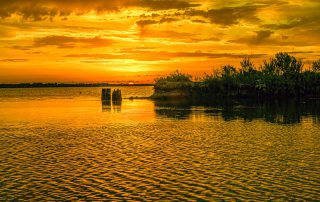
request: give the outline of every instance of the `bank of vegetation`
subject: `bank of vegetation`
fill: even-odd
[[[249,57],[244,58],[240,63],[242,68],[238,69],[230,65],[223,66],[219,72],[215,72],[208,74],[196,81],[191,80],[193,76],[177,71],[167,76],[155,79],[155,92],[152,98],[192,97],[196,98],[220,96],[235,97],[296,97],[300,96],[311,97],[320,97],[320,60],[314,61],[309,68],[304,68],[303,60],[299,60],[287,53],[280,52],[269,60],[264,62],[260,67],[256,67]]]

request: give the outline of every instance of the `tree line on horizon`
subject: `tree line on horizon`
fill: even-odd
[[[313,62],[310,69],[304,69],[304,64],[302,60],[299,60],[285,52],[280,52],[268,60],[265,60],[260,67],[256,67],[249,57],[245,57],[240,63],[240,70],[230,65],[223,65],[219,72],[215,71],[210,74],[205,74],[205,76],[201,78],[197,78],[195,82],[192,81],[192,76],[188,74],[176,71],[167,76],[158,78],[155,81],[155,92],[166,92],[175,90],[186,91],[191,95],[204,96],[261,96],[320,96],[320,59]]]

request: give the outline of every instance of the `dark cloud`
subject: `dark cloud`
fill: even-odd
[[[169,23],[172,22],[177,21],[180,19],[170,18],[163,18],[159,21],[160,25],[162,23]]]
[[[91,1],[83,0],[48,0],[44,1],[40,0],[32,0],[28,1],[22,0],[0,0],[0,17],[4,18],[9,17],[13,14],[21,15],[25,19],[40,20],[57,16],[67,16],[73,13],[78,14],[82,14],[93,10],[99,13],[109,11],[116,11],[122,8],[137,7],[148,8],[146,9],[157,10],[183,9],[200,6],[196,4],[183,0],[107,0],[89,0]]]
[[[194,19],[196,20],[191,20],[191,22],[198,23],[208,23],[208,22],[204,20]]]
[[[285,40],[289,39],[289,36],[282,36],[282,40]]]
[[[97,60],[122,59],[130,59],[140,61],[150,61],[169,60],[177,58],[243,58],[248,55],[244,54],[224,53],[218,53],[196,52],[178,52],[158,51],[136,50],[127,50],[127,51],[116,54],[73,54],[67,55],[64,57],[79,58],[92,58],[95,60],[87,60],[87,62],[92,61],[90,62],[94,62]],[[250,57],[255,58],[259,58],[265,56],[265,54],[255,54],[250,56]]]
[[[309,1],[314,3],[315,4],[311,7],[306,5],[302,6],[289,6],[287,5],[281,8],[278,12],[283,14],[284,16],[280,23],[267,24],[263,25],[264,28],[278,30],[287,29],[313,27],[318,27],[320,22],[320,1]]]
[[[191,3],[187,1],[179,0],[140,0],[137,1],[132,1],[132,5],[135,6],[143,7],[148,8],[155,10],[160,10],[177,9],[183,9],[200,6],[200,4]]]
[[[259,20],[257,16],[256,15],[257,11],[259,8],[258,6],[244,5],[246,6],[236,7],[226,7],[218,9],[212,9],[208,11],[207,16],[210,20],[212,23],[219,24],[227,26],[235,24],[238,24],[240,20],[254,21],[258,21]]]
[[[160,20],[140,20],[136,22],[137,25],[142,28],[148,25],[159,24],[168,23],[176,21],[180,20],[179,19],[171,18],[163,18]]]
[[[137,25],[142,28],[148,25],[158,24],[159,22],[155,20],[140,20],[136,22]]]
[[[270,37],[274,32],[273,32],[269,30],[260,30],[262,31],[257,31],[256,33],[256,37],[253,38],[252,43],[256,43],[257,44],[261,43]]]
[[[26,62],[30,60],[27,59],[0,59],[0,62]]]
[[[211,9],[207,11],[201,10],[191,9],[184,12],[184,15],[189,16],[198,16],[203,17],[209,19],[211,23],[227,26],[238,24],[241,20],[252,21],[256,22],[260,20],[259,19],[256,14],[257,14],[258,10],[264,6],[259,5],[259,6],[255,5],[245,4],[245,5],[234,7],[224,7],[215,9]]]
[[[242,44],[246,44],[250,46],[254,46],[258,45],[265,46],[293,46],[302,47],[319,45],[320,43],[313,34],[309,35],[310,36],[306,35],[309,34],[304,32],[299,33],[299,38],[301,36],[300,35],[306,37],[303,39],[297,40],[297,38],[295,37],[290,37],[290,41],[288,37],[283,38],[283,36],[275,35],[274,37],[273,34],[275,32],[268,30],[265,30],[261,31],[256,31],[254,35],[240,38],[234,40],[230,40],[227,42]],[[304,33],[306,34],[301,34]]]
[[[301,20],[302,19],[297,19],[293,20],[289,22],[285,23],[273,24],[267,24],[262,27],[264,27],[269,29],[273,29],[277,30],[282,29],[289,29],[293,28],[298,27],[304,24]]]
[[[16,45],[11,47],[9,48],[11,48],[19,50],[25,50],[23,51],[27,50],[30,50],[31,48],[31,46],[20,46]]]
[[[109,46],[114,42],[111,40],[98,37],[90,38],[77,37],[61,36],[46,36],[48,37],[34,39],[34,42],[33,47],[52,46],[56,46],[59,48],[72,48],[80,46],[80,47],[91,48],[95,48],[100,47]]]
[[[256,45],[268,43],[270,42],[270,38],[273,33],[272,31],[268,30],[260,30],[262,31],[257,31],[254,36],[245,37],[234,40],[230,40],[229,42],[245,44],[252,45]]]

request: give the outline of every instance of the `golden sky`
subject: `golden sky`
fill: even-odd
[[[178,69],[199,76],[206,72],[210,73],[214,68],[218,68],[223,64],[230,64],[238,66],[239,62],[244,56],[249,55],[258,64],[280,51],[289,52],[307,62],[320,58],[320,0],[157,0],[27,0],[0,0],[0,83],[35,82],[136,82],[149,83],[159,75],[163,75]]]

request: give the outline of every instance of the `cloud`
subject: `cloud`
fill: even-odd
[[[227,26],[237,24],[242,20],[250,21],[251,22],[256,22],[260,20],[257,16],[257,13],[259,9],[265,7],[262,5],[254,5],[246,4],[241,6],[227,7],[223,7],[214,9],[210,9],[207,11],[202,10],[190,9],[184,12],[184,15],[192,17],[193,16],[198,16],[209,19],[211,23],[216,24]]]
[[[303,5],[286,5],[280,8],[279,7],[278,13],[281,13],[283,16],[280,22],[266,24],[262,26],[268,29],[280,30],[287,29],[313,27],[318,27],[318,26],[320,22],[320,1],[308,1],[306,0]]]
[[[79,14],[83,14],[91,11],[95,11],[98,13],[110,11],[117,11],[123,8],[138,7],[154,10],[184,9],[198,6],[201,4],[190,3],[189,1],[181,0],[107,0],[109,1],[101,0],[89,0],[91,1],[83,0],[48,0],[44,1],[40,0],[32,0],[28,1],[20,0],[0,0],[0,17],[4,18],[9,17],[13,14],[17,14],[21,16],[25,19],[37,20],[41,20],[52,17],[57,16],[67,16],[72,13]]]
[[[317,26],[320,22],[320,13],[319,16],[307,17],[303,17],[294,19],[289,21],[285,23],[273,24],[268,24],[262,26],[269,29],[279,30],[296,28],[300,27],[304,27],[304,28],[308,27]]]
[[[22,46],[17,45],[9,47],[11,48],[19,50],[24,50],[24,51],[32,49],[31,48],[31,46]]]
[[[264,41],[270,37],[274,32],[273,32],[269,30],[260,30],[262,31],[257,31],[256,33],[256,37],[253,38],[252,43],[254,43],[258,44]]]
[[[218,9],[212,9],[208,11],[207,16],[210,20],[213,23],[227,26],[235,24],[238,24],[240,20],[254,21],[258,21],[259,20],[257,16],[256,15],[257,11],[259,8],[259,6],[245,5],[246,6],[236,7],[225,7]]]
[[[286,53],[293,54],[311,54],[316,52],[314,51],[290,51],[292,52],[288,52]]]
[[[292,47],[293,46],[300,47],[315,46],[320,44],[317,37],[312,33],[307,32],[303,31],[298,33],[298,36],[290,37],[290,41],[288,37],[283,37],[283,35],[276,34],[275,35],[273,31],[267,30],[264,30],[260,31],[256,31],[254,35],[240,38],[232,40],[230,40],[227,42],[242,44],[246,44],[250,46],[255,46],[259,45],[264,46],[288,46]],[[302,35],[305,38],[301,38]]]
[[[168,23],[176,21],[180,20],[179,19],[171,18],[163,18],[160,20],[140,20],[136,22],[137,25],[142,28],[148,25],[159,24]]]
[[[222,40],[218,38],[213,36],[214,37],[202,37],[198,34],[200,33],[192,33],[175,31],[165,30],[161,31],[154,29],[155,30],[149,29],[141,29],[140,34],[139,32],[139,37],[144,38],[154,38],[170,40],[177,42],[191,43],[200,42],[205,42],[203,41],[210,42],[214,42]]]
[[[136,22],[137,25],[142,28],[148,25],[158,24],[159,22],[155,20],[140,20]]]
[[[27,59],[0,59],[0,62],[26,62],[30,60]]]
[[[223,53],[194,52],[176,52],[160,51],[138,50],[130,50],[130,49],[117,54],[69,54],[64,57],[95,59],[93,60],[87,60],[86,63],[92,63],[99,62],[99,60],[128,59],[140,61],[151,61],[168,60],[180,58],[210,58],[208,59],[217,58],[243,58],[248,55],[246,54]],[[259,58],[265,56],[265,54],[254,54],[249,57],[255,58]]]
[[[100,37],[89,38],[79,37],[59,36],[48,36],[46,37],[40,38],[36,38],[34,41],[33,47],[53,46],[57,46],[59,48],[73,48],[78,46],[86,48],[95,48],[109,46],[113,43],[113,41],[109,39],[100,38]]]
[[[194,19],[196,20],[191,20],[191,22],[196,23],[205,23],[203,24],[208,23],[208,22],[204,20]]]
[[[142,29],[139,34],[140,37],[145,38],[160,38],[177,39],[184,41],[190,41],[190,40],[193,36],[194,38],[196,34],[189,33],[185,32],[174,31],[168,30],[161,31],[157,30],[146,29]]]
[[[262,30],[255,32],[255,35],[247,37],[240,38],[238,39],[228,41],[230,42],[237,43],[244,44],[242,43],[249,45],[256,45],[268,43],[270,42],[270,39],[271,35],[275,32],[273,32],[269,30]]]
[[[193,7],[197,7],[201,5],[202,4],[199,4],[191,3],[187,1],[177,0],[141,0],[139,1],[133,1],[133,6],[136,6],[148,8],[155,10],[159,10],[178,9],[184,9]]]
[[[294,19],[289,22],[285,23],[273,24],[267,24],[262,27],[264,27],[269,29],[273,29],[277,30],[282,29],[289,29],[300,26],[304,24],[301,19]]]

